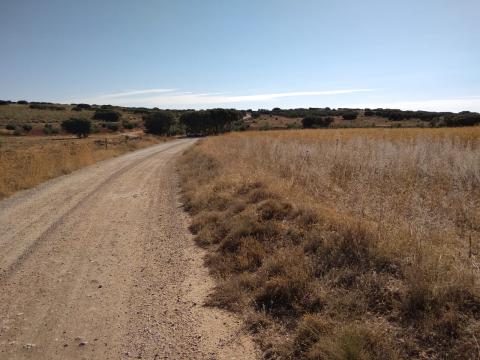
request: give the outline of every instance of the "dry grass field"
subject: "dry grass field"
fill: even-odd
[[[79,139],[71,137],[0,137],[0,199],[12,194],[17,191],[29,188],[52,178],[69,173],[75,170],[102,160],[161,142],[163,139],[156,137],[143,135],[143,133],[132,134],[129,135],[92,136],[86,139]]]
[[[47,109],[43,110],[29,108],[29,105],[19,104],[10,104],[8,105],[0,106],[0,126],[3,126],[9,123],[15,123],[19,125],[26,123],[30,123],[34,124],[39,123],[46,123],[59,124],[63,121],[72,117],[91,119],[96,109],[85,109],[81,111],[73,111],[74,106],[70,105],[56,105],[65,108],[64,110],[51,110]],[[134,122],[141,121],[141,116],[124,111],[119,108],[113,108],[121,114],[122,114],[122,120],[128,120]]]
[[[14,123],[20,125],[25,123],[38,124],[48,123],[55,124],[60,124],[62,121],[72,117],[86,118],[91,119],[94,113],[94,110],[85,110],[78,112],[71,111],[72,106],[66,105],[62,105],[66,110],[51,110],[47,109],[43,110],[35,109],[31,109],[29,105],[19,104],[10,104],[8,105],[0,106],[0,126],[3,126],[9,123]]]
[[[479,287],[480,255],[480,127],[446,129],[352,129],[302,130],[238,133],[206,139],[185,154],[178,166],[183,179],[185,207],[194,216],[191,228],[198,244],[210,250],[206,262],[219,281],[216,292],[210,298],[211,304],[240,312],[263,350],[265,358],[352,359],[477,359],[480,355],[480,291]]]
[[[16,125],[20,130],[23,125],[31,125],[32,129],[27,135],[44,135],[43,129],[46,124],[56,129],[60,130],[62,121],[72,118],[92,119],[96,109],[85,109],[81,111],[74,111],[72,105],[51,105],[62,108],[62,110],[42,109],[32,109],[29,104],[9,104],[0,106],[0,135],[13,135],[15,131],[6,129],[7,124]],[[124,120],[133,124],[141,124],[142,120],[141,115],[125,111],[119,108],[113,108],[122,115],[119,124]],[[101,126],[103,122],[94,120],[93,123],[94,128],[98,128],[98,132],[109,132]]]

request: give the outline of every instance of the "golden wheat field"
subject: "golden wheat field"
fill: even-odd
[[[66,174],[93,163],[131,151],[149,146],[162,141],[162,139],[150,136],[132,136],[111,135],[107,136],[95,136],[85,139],[45,137],[0,137],[0,199],[21,190],[30,188],[54,177]]]
[[[242,313],[261,346],[272,358],[355,359],[439,358],[472,359],[480,355],[480,292],[479,288],[480,254],[480,127],[447,129],[354,129],[302,130],[236,133],[206,139],[184,156],[179,166],[182,174],[186,207],[194,216],[192,227],[197,242],[209,250],[207,263],[220,280],[216,293],[211,296],[211,303]]]

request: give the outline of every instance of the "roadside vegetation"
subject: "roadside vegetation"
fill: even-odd
[[[265,359],[474,359],[480,354],[480,293],[479,289],[480,251],[480,127],[449,129],[360,129],[281,131],[238,133],[208,138],[185,153],[179,163],[185,208],[193,217],[191,228],[197,243],[208,250],[206,263],[219,282],[208,303],[242,314],[247,327],[259,342]]]
[[[124,136],[120,135],[110,135],[106,137],[82,139],[64,139],[52,140],[48,138],[34,137],[6,137],[0,138],[0,200],[18,191],[30,188],[52,178],[69,173],[80,168],[108,158],[156,144],[166,139],[147,135]]]

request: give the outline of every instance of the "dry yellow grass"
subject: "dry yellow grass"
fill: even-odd
[[[449,129],[358,129],[255,132],[208,138],[186,155],[180,167],[184,177],[186,207],[194,214],[193,232],[197,233],[197,241],[212,250],[207,262],[222,281],[211,303],[249,314],[249,324],[257,333],[262,346],[274,356],[285,358],[338,359],[357,358],[474,358],[480,350],[477,340],[480,336],[479,262],[480,246],[480,127]]]
[[[125,136],[117,135],[107,137],[107,149],[105,145],[105,137],[92,137],[85,139],[76,139],[72,138],[61,140],[47,137],[41,138],[14,138],[8,137],[0,139],[0,199],[10,195],[17,191],[29,188],[55,177],[69,173],[75,170],[93,163],[131,151],[152,145],[162,140],[158,138],[149,136],[142,136],[127,140]]]
[[[33,124],[39,124],[43,125],[44,123],[59,124],[63,121],[73,117],[78,118],[92,119],[95,109],[78,111],[72,111],[73,106],[69,105],[57,105],[60,106],[65,107],[65,110],[48,110],[31,109],[29,105],[15,104],[8,105],[0,106],[0,127],[3,128],[7,124],[11,123],[21,125],[26,123]],[[141,121],[141,116],[129,113],[116,108],[122,115],[122,120],[127,120],[133,122],[137,122]]]
[[[0,126],[4,127],[7,123],[13,123],[19,125],[26,123],[36,124],[37,123],[61,123],[62,121],[72,117],[86,118],[91,119],[93,115],[94,111],[90,110],[86,110],[79,112],[75,112],[71,111],[71,106],[63,105],[66,110],[47,110],[31,109],[29,105],[15,104],[0,106]]]

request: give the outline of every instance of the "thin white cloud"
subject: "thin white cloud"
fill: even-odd
[[[266,102],[287,98],[303,97],[326,96],[349,94],[374,91],[371,89],[347,89],[335,90],[313,91],[291,92],[267,93],[243,95],[230,95],[222,93],[204,93],[182,92],[176,92],[172,89],[151,89],[149,90],[139,90],[112,94],[104,95],[89,99],[88,102],[95,103],[100,103],[106,101],[116,105],[135,106],[170,107],[220,106],[226,104]],[[143,95],[150,95],[152,94],[160,94],[156,96],[140,96]]]
[[[100,95],[95,98],[100,99],[107,99],[124,98],[128,98],[133,96],[144,95],[152,94],[165,93],[172,92],[176,90],[177,89],[146,89],[144,90],[136,90],[120,92],[108,94]]]
[[[71,102],[81,102],[130,106],[170,108],[197,108],[220,107],[226,105],[234,107],[239,106],[255,108],[255,103],[260,107],[281,106],[280,99],[291,99],[288,103],[295,103],[299,107],[320,106],[318,100],[312,100],[311,97],[330,97],[329,101],[322,100],[323,106],[361,108],[394,108],[406,110],[446,111],[457,112],[466,110],[480,112],[480,95],[469,96],[441,99],[437,99],[397,101],[389,101],[373,103],[350,103],[343,101],[341,95],[371,92],[375,89],[348,89],[313,91],[263,93],[236,95],[221,93],[205,93],[186,91],[181,91],[174,89],[145,89],[120,92],[101,95],[87,99],[76,100]]]

